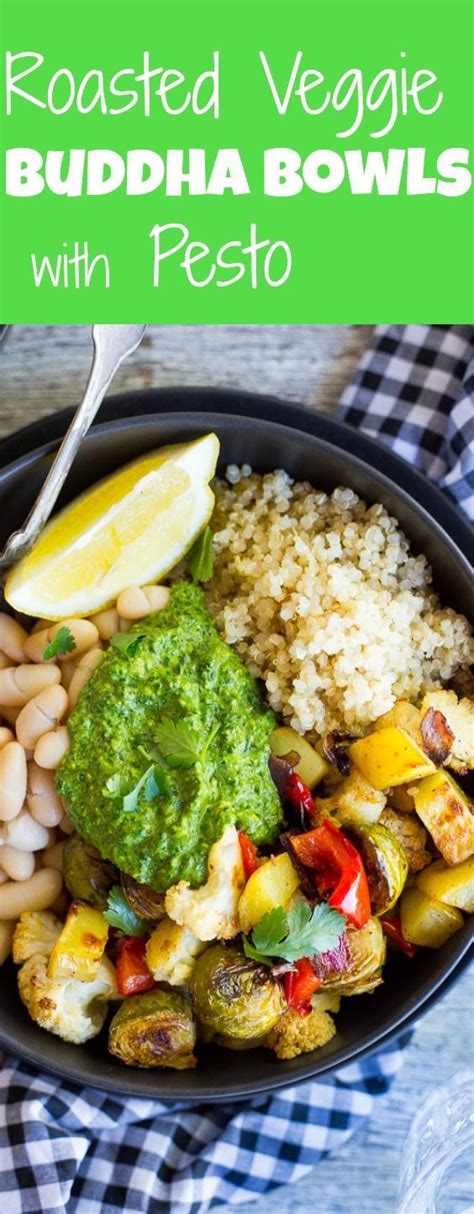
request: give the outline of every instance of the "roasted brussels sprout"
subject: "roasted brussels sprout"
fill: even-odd
[[[158,921],[165,916],[164,894],[156,893],[149,884],[140,883],[128,874],[121,873],[121,883],[128,903],[138,917],[148,921]]]
[[[386,956],[386,940],[378,918],[371,917],[361,929],[355,929],[348,924],[347,930],[347,942],[350,959],[346,970],[325,976],[324,981],[324,991],[333,991],[345,995],[362,994],[370,992],[382,982],[382,970]]]
[[[395,905],[405,884],[408,872],[408,861],[404,850],[391,831],[378,823],[367,826],[352,824],[349,833],[353,834],[357,845],[362,855],[368,879],[372,912],[378,916],[385,914]]]
[[[266,967],[247,959],[237,946],[224,946],[217,943],[212,945],[197,959],[190,981],[190,992],[195,1014],[204,1027],[206,1037],[217,1033],[222,1037],[241,1040],[259,1037],[272,1029],[282,1015],[285,1006],[281,986]]]
[[[190,1006],[183,995],[175,991],[156,989],[150,992],[132,996],[124,1000],[111,1022],[109,1030],[109,1050],[126,1065],[142,1067],[168,1067],[174,1069],[188,1069],[194,1067],[197,1061],[193,1053],[196,1036],[195,1027]]]
[[[108,894],[113,884],[118,882],[118,872],[116,868],[110,861],[103,859],[97,849],[87,842],[78,834],[72,834],[65,844],[63,855],[63,873],[66,886],[73,899],[84,901],[101,910],[107,907]]]

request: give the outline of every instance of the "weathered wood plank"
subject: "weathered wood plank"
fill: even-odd
[[[139,350],[120,370],[113,385],[113,392],[171,384],[226,386],[277,394],[288,399],[327,409],[334,407],[344,386],[350,378],[371,331],[363,326],[177,327],[150,327]],[[0,412],[0,436],[55,410],[79,402],[85,383],[91,356],[90,335],[86,327],[25,327],[13,327],[0,349],[0,368],[2,404]]]
[[[368,326],[196,327],[156,327],[149,328],[141,349],[118,374],[113,391],[173,384],[227,386],[275,394],[331,411],[353,373],[359,357],[371,336]],[[465,1066],[473,1045],[473,975],[467,975],[421,1021],[405,1057],[404,1066],[389,1095],[378,1103],[373,1120],[349,1142],[345,1149],[320,1163],[314,1176],[278,1193],[279,1210],[284,1214],[395,1214],[399,1164],[404,1142],[413,1114],[430,1091]],[[90,335],[85,327],[30,327],[14,328],[0,351],[1,392],[0,435],[65,406],[78,403],[83,389],[90,360]],[[258,1202],[259,1214],[274,1208],[275,1195]],[[241,1206],[242,1214],[256,1210],[256,1205]]]

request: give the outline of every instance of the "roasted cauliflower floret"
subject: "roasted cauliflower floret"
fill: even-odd
[[[190,978],[196,958],[205,948],[205,944],[186,928],[165,917],[152,933],[146,947],[146,960],[156,982],[166,982],[173,986],[185,985]]]
[[[428,835],[426,830],[416,815],[410,815],[399,813],[390,808],[386,808],[380,819],[380,824],[386,827],[395,837],[405,852],[408,863],[408,873],[416,873],[430,864],[433,857],[426,847]]]
[[[350,773],[341,783],[329,798],[315,798],[316,809],[325,815],[334,813],[342,823],[353,821],[363,824],[369,824],[378,821],[386,803],[386,796],[384,792],[375,790],[354,766]]]
[[[421,711],[422,717],[431,708],[442,713],[448,725],[454,736],[450,752],[445,761],[445,765],[459,772],[474,769],[474,701],[467,698],[459,699],[453,690],[433,690],[426,694],[422,702]]]
[[[268,1034],[263,1043],[267,1047],[273,1049],[278,1059],[290,1059],[323,1046],[332,1039],[336,1032],[336,1028],[330,1012],[338,1013],[341,998],[333,992],[319,992],[312,997],[312,1010],[306,1017],[289,1008],[283,1015],[278,1023]]]
[[[239,932],[238,903],[245,881],[240,844],[236,827],[229,824],[221,837],[210,849],[208,861],[208,880],[204,885],[195,890],[190,887],[189,882],[182,881],[168,889],[165,898],[165,909],[170,918],[193,933],[201,941],[233,938]]]
[[[41,1027],[69,1042],[80,1044],[97,1035],[103,1026],[108,1010],[107,999],[117,997],[117,991],[114,967],[108,958],[103,958],[98,969],[97,976],[94,980],[85,982],[74,979],[50,979],[47,974],[47,957],[37,953],[28,957],[18,972],[18,987],[20,996],[32,1019]]]
[[[63,928],[62,922],[56,915],[49,911],[27,911],[22,913],[14,932],[12,952],[14,964],[21,964],[34,955],[38,955],[48,958]]]

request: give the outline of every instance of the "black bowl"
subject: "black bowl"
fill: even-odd
[[[436,587],[443,601],[468,614],[471,603],[469,554],[471,542],[470,530],[454,507],[428,482],[385,449],[342,424],[308,410],[264,397],[205,389],[171,389],[120,396],[105,402],[100,416],[105,419],[89,433],[78,456],[62,497],[63,503],[128,460],[157,445],[215,430],[221,441],[221,470],[228,463],[248,462],[261,471],[280,467],[327,490],[344,483],[370,501],[380,501],[397,517],[416,551],[425,552],[433,567]],[[438,952],[421,952],[412,963],[398,956],[390,960],[384,985],[372,995],[343,1000],[335,1038],[322,1049],[286,1063],[278,1062],[269,1050],[234,1053],[210,1046],[203,1048],[196,1071],[147,1071],[123,1068],[107,1054],[104,1034],[83,1047],[74,1047],[37,1028],[24,1011],[17,994],[13,966],[2,969],[2,1007],[0,1015],[0,1044],[31,1062],[76,1081],[118,1092],[155,1097],[164,1100],[220,1100],[241,1098],[313,1077],[375,1049],[402,1031],[434,1001],[467,963],[472,932],[468,924]],[[53,453],[70,417],[70,410],[43,420],[0,443],[0,542],[23,521],[38,491]]]

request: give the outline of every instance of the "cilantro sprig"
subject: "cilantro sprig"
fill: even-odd
[[[124,654],[128,657],[134,657],[141,643],[146,638],[147,632],[141,632],[137,634],[121,633],[114,634],[110,643],[113,648]]]
[[[76,642],[72,633],[68,626],[60,626],[58,631],[54,637],[45,648],[43,654],[43,660],[47,661],[57,656],[64,656],[76,649]]]
[[[123,782],[120,774],[116,773],[106,781],[106,795],[121,800],[124,812],[134,812],[137,808],[140,794],[143,790],[143,795],[146,802],[153,802],[158,796],[169,793],[169,781],[165,770],[160,764],[152,762],[128,792],[124,793]]]
[[[198,537],[188,553],[187,560],[192,577],[194,583],[205,582],[209,581],[212,576],[213,566],[212,531],[208,525]]]
[[[170,767],[190,768],[197,763],[201,755],[202,747],[200,740],[196,732],[182,719],[175,721],[170,718],[162,720],[155,729],[154,734],[158,747]]]
[[[281,906],[266,913],[253,929],[251,940],[244,936],[243,945],[246,956],[256,961],[271,966],[276,958],[292,963],[302,958],[326,952],[335,947],[345,929],[346,921],[345,916],[322,903],[312,908],[305,902],[301,902],[287,913]]]
[[[149,924],[138,916],[130,906],[120,885],[114,885],[109,892],[107,908],[104,912],[104,918],[109,925],[117,929],[126,936],[141,936],[149,930]]]
[[[204,739],[182,719],[164,718],[155,728],[154,735],[155,745],[139,746],[138,750],[149,764],[132,788],[127,790],[122,776],[118,771],[107,779],[104,792],[105,796],[121,802],[122,809],[126,812],[134,812],[137,808],[141,797],[147,802],[151,802],[160,796],[170,794],[171,788],[169,771],[178,768],[187,770],[199,763],[203,762],[208,749],[219,728],[217,722]]]

